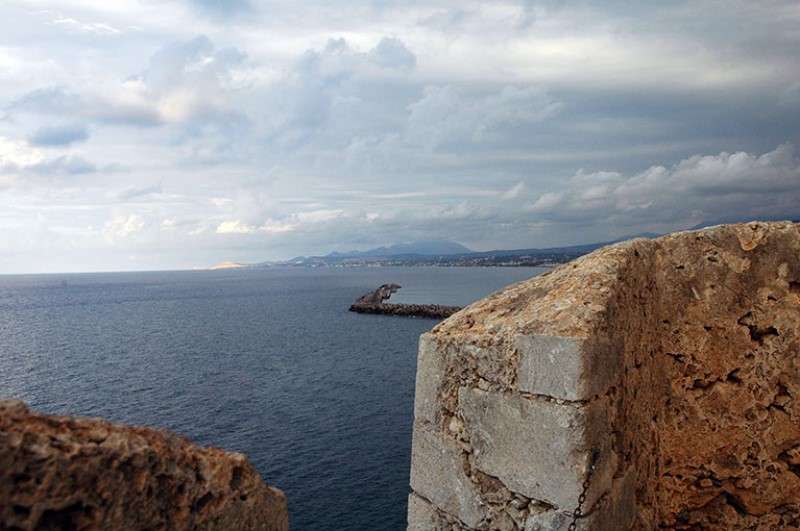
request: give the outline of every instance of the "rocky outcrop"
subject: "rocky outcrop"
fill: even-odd
[[[354,304],[356,305],[363,304],[380,304],[389,299],[391,295],[401,288],[401,286],[396,284],[384,284],[374,291],[366,294],[357,299]]]
[[[416,391],[408,529],[554,530],[581,529],[784,529],[800,527],[800,254],[800,227],[791,223],[751,223],[676,234],[653,240],[635,240],[602,249],[537,278],[509,287],[463,310],[421,338]]]
[[[80,419],[31,413],[21,401],[5,400],[0,403],[0,528],[24,530],[41,529],[149,529],[288,530],[288,516],[285,496],[281,491],[265,485],[244,455],[196,446],[186,439],[166,431],[117,425],[98,419]]]
[[[349,311],[360,313],[440,319],[449,317],[462,309],[462,307],[446,306],[435,304],[397,304],[384,302],[402,286],[395,284],[384,284],[376,291],[367,293],[358,299],[350,306]]]

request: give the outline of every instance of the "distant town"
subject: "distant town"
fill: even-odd
[[[477,252],[450,241],[424,241],[408,244],[401,244],[364,251],[353,251],[345,253],[335,252],[324,256],[298,257],[284,261],[271,261],[249,264],[226,262],[202,269],[296,267],[312,268],[325,267],[345,267],[431,266],[448,267],[551,267],[571,261],[608,243],[602,243],[560,248],[512,250],[500,250]]]
[[[343,258],[317,257],[303,258],[292,261],[256,264],[251,267],[374,267],[399,266],[476,267],[551,267],[565,263],[585,254],[590,251],[566,251],[514,254],[491,254],[477,253],[473,255],[441,255],[437,256],[425,255],[403,255],[380,257],[349,257]]]

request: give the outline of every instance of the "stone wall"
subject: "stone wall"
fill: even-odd
[[[421,338],[417,376],[408,529],[413,530],[446,529],[552,530],[581,529],[771,529],[800,527],[800,287],[800,228],[792,223],[750,223],[675,234],[655,240],[640,239],[605,248],[541,276],[507,288],[458,313]]]
[[[81,419],[34,414],[19,400],[0,401],[0,529],[17,530],[121,529],[218,530],[251,530],[288,531],[287,501],[281,491],[265,485],[244,455],[194,445],[184,438],[163,430],[115,425],[99,419]]]

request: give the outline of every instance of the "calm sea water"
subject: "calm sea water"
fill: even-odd
[[[293,531],[405,529],[416,357],[418,337],[437,323],[431,320],[355,314],[346,311],[352,300],[384,283],[394,282],[404,286],[391,301],[466,305],[508,284],[540,274],[541,268],[381,268],[377,269],[346,269],[246,270],[22,276],[0,276],[0,397],[22,398],[33,410],[50,413],[102,417],[121,423],[147,425],[172,430],[200,444],[246,453],[265,480],[287,492]]]

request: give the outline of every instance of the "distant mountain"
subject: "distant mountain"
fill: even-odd
[[[635,238],[659,238],[662,234],[646,232],[622,237],[610,241],[561,247],[482,251],[473,251],[462,245],[448,240],[422,240],[409,243],[399,243],[363,251],[334,252],[324,256],[297,257],[287,261],[270,261],[247,265],[243,267],[352,267],[394,265],[483,266],[550,266],[566,262],[605,246],[618,243]],[[746,222],[739,218],[730,217],[701,223],[687,230],[693,230],[726,223],[737,223]],[[227,267],[241,267],[243,264],[221,264]]]
[[[631,235],[627,235],[616,239],[608,243],[620,243],[629,240],[633,239],[640,238],[654,239],[663,236],[663,234],[654,233],[650,232],[644,232]],[[607,244],[599,244],[603,246]]]
[[[388,247],[384,246],[366,251],[351,251],[346,253],[336,252],[330,253],[325,257],[338,259],[345,258],[406,256],[416,255],[423,256],[442,256],[473,253],[473,251],[458,243],[446,240],[421,240],[410,243],[398,243]]]

